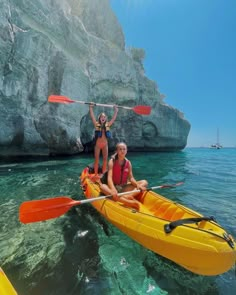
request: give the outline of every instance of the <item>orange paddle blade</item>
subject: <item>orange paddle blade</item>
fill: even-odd
[[[77,102],[65,96],[55,95],[51,95],[48,97],[48,101],[54,103],[63,103],[65,104],[73,103]]]
[[[138,106],[136,106],[132,108],[133,111],[138,114],[143,115],[150,115],[151,111],[151,107],[150,106],[146,106],[140,105]]]
[[[36,200],[23,202],[20,207],[19,212],[19,220],[23,223],[30,223],[35,222],[42,221],[58,217],[66,213],[72,206],[78,205],[82,202],[73,200],[71,198],[62,196],[62,197],[53,198],[53,199]]]

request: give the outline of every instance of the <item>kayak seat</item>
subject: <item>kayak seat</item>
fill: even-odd
[[[151,213],[149,209],[141,203],[140,202],[139,208],[139,212],[144,213],[150,215]]]
[[[173,216],[177,209],[175,205],[170,205],[162,215],[162,218],[167,220],[171,220]]]
[[[154,215],[160,218],[162,218],[167,210],[171,205],[170,203],[166,202],[165,202],[160,205],[162,206],[158,206],[160,207],[154,212]]]
[[[182,210],[178,208],[174,205],[173,205],[169,207],[165,212],[162,217],[164,219],[171,221],[177,220],[182,218],[184,214],[184,212]]]
[[[177,209],[173,214],[171,219],[169,220],[173,221],[183,218],[184,213],[181,209],[177,208]]]
[[[161,200],[157,200],[159,199],[156,200],[150,204],[147,203],[149,202],[144,202],[145,206],[148,207],[151,212],[155,213],[158,209],[163,203],[163,201]]]
[[[157,197],[151,198],[149,197],[145,198],[145,196],[143,199],[143,203],[150,212],[152,214],[157,217],[172,221],[183,218],[184,212],[174,204],[170,202],[166,202],[165,200],[156,198]]]

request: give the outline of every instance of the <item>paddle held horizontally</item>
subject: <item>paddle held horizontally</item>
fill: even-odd
[[[65,196],[55,197],[57,198],[51,198],[39,200],[35,200],[23,202],[20,206],[19,211],[19,220],[23,223],[30,223],[42,221],[50,219],[56,218],[66,213],[71,207],[100,200],[113,197],[110,195],[80,200],[74,200],[69,197]],[[178,182],[180,183],[163,185],[148,188],[147,190],[151,190],[163,188],[172,188],[183,184],[183,182]],[[140,190],[136,189],[131,191],[120,193],[117,195],[120,196],[140,192]]]
[[[81,101],[77,100],[73,100],[65,96],[57,95],[51,95],[48,97],[48,101],[52,103],[62,103],[64,104],[77,103],[90,105],[92,104],[96,106],[99,106],[113,108],[114,106],[115,105],[108,104],[96,103]],[[143,115],[150,115],[151,111],[151,107],[149,106],[139,105],[134,107],[120,106],[116,106],[119,108],[130,110],[134,111],[136,114]]]

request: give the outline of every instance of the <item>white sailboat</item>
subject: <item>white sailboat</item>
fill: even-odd
[[[220,149],[223,147],[219,142],[219,130],[217,127],[217,139],[216,143],[211,145],[211,148]]]

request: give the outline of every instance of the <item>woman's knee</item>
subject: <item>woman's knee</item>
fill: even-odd
[[[148,182],[145,180],[141,180],[137,182],[139,183],[139,184],[143,186],[148,186]]]

